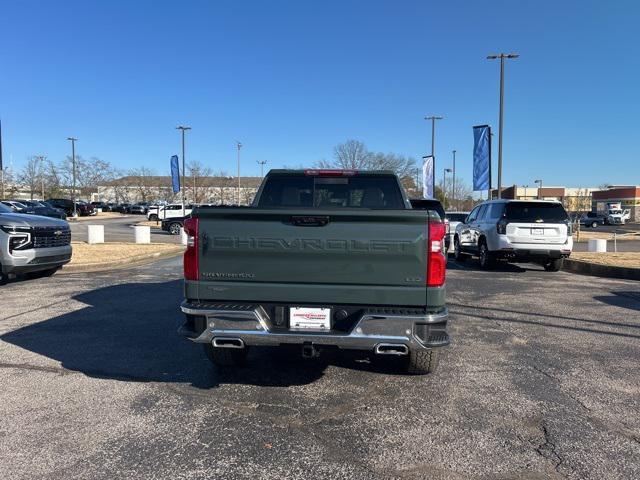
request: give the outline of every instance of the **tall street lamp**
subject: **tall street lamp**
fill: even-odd
[[[46,200],[45,199],[44,188],[44,163],[46,159],[46,156],[41,155],[37,156],[34,157],[40,161],[40,169],[41,189],[42,201]]]
[[[185,186],[186,188],[185,179],[185,132],[192,129],[188,126],[180,125],[175,128],[181,130],[182,152],[182,174],[181,189],[182,209],[182,213],[183,219],[186,215],[185,210]]]
[[[543,184],[543,183],[542,179],[537,179],[533,182],[539,185],[538,188],[538,194],[537,196],[539,200],[541,197],[541,192]]]
[[[256,161],[260,166],[260,172],[261,178],[264,177],[263,170],[264,166],[267,162],[267,160],[264,160],[260,161]]]
[[[67,140],[71,141],[72,149],[72,174],[73,182],[72,191],[73,213],[73,218],[77,217],[77,211],[75,194],[76,186],[76,168],[75,147],[75,143],[78,139],[73,137],[68,137]]]
[[[523,185],[524,191],[524,200],[527,200],[527,190],[529,186],[530,185]]]
[[[237,142],[237,194],[237,204],[240,205],[240,192],[241,188],[240,183],[240,151],[242,147],[242,143],[238,141]]]
[[[436,170],[435,149],[435,124],[436,120],[441,120],[445,117],[439,116],[427,116],[423,118],[426,120],[430,120],[432,124],[431,135],[431,153],[433,165],[432,164],[433,180],[432,188],[435,196],[435,174]]]
[[[502,178],[502,157],[503,135],[503,116],[504,94],[504,63],[505,59],[514,59],[519,57],[519,54],[508,54],[502,53],[497,55],[490,55],[486,58],[491,60],[499,58],[500,60],[500,101],[499,124],[499,139],[498,162],[498,198],[501,198]]]
[[[451,173],[453,170],[449,168],[445,168],[443,172],[443,206],[446,210],[447,206],[446,202],[447,198],[446,193],[447,189],[446,180],[446,175],[447,173]]]
[[[453,158],[453,176],[452,197],[452,203],[455,207],[456,210],[459,210],[459,206],[457,201],[456,182],[456,149],[452,150]]]

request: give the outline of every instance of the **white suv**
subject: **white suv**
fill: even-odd
[[[573,245],[571,222],[561,203],[550,201],[495,200],[485,202],[475,207],[463,222],[456,227],[454,239],[454,251],[456,260],[463,261],[468,255],[475,255],[479,257],[480,266],[485,269],[493,267],[498,259],[516,262],[534,262],[542,264],[547,271],[557,271],[562,268],[563,260],[571,254]]]
[[[150,206],[147,215],[148,220],[152,221],[173,218],[183,217],[183,213],[182,204],[169,204],[162,206]],[[185,205],[185,215],[190,215],[192,211],[194,206],[190,204]]]

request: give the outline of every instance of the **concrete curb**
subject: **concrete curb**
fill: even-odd
[[[73,265],[66,265],[57,273],[58,275],[63,274],[86,273],[105,271],[133,267],[155,262],[164,259],[175,257],[184,254],[183,250],[168,252],[163,253],[159,252],[151,254],[141,255],[126,259],[116,261],[97,264]]]
[[[565,259],[564,261],[563,270],[573,273],[602,277],[623,279],[632,280],[640,280],[640,268],[635,268],[612,266],[596,264],[577,260]]]

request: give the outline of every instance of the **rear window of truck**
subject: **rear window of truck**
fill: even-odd
[[[405,209],[405,207],[398,183],[395,177],[375,176],[362,176],[336,177],[283,175],[268,177],[258,202],[257,207],[308,207],[333,208]]]
[[[563,206],[557,203],[529,202],[511,202],[506,204],[504,215],[505,218],[511,221],[529,223],[560,223],[567,220],[568,216]]]

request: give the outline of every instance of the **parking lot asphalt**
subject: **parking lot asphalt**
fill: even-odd
[[[90,220],[84,220],[76,222],[70,222],[73,241],[87,241],[87,225],[104,225],[104,236],[106,242],[134,242],[134,231],[133,226],[139,222],[146,221],[145,215],[122,215],[121,217],[101,218],[99,214]],[[169,243],[180,244],[180,235],[171,235],[167,232],[157,229],[151,228],[151,241],[154,243]]]
[[[580,479],[640,479],[640,283],[548,272],[534,266],[508,266],[493,272],[479,272],[473,262],[460,266],[450,264],[448,294],[453,342],[444,352],[438,372],[430,376],[405,376],[397,363],[371,360],[366,354],[328,353],[315,360],[303,360],[298,351],[254,350],[246,368],[233,372],[219,371],[208,363],[201,348],[175,335],[181,297],[180,259],[172,259],[128,270],[59,276],[32,281],[14,281],[0,288],[0,471],[5,479],[112,479],[279,478]]]

